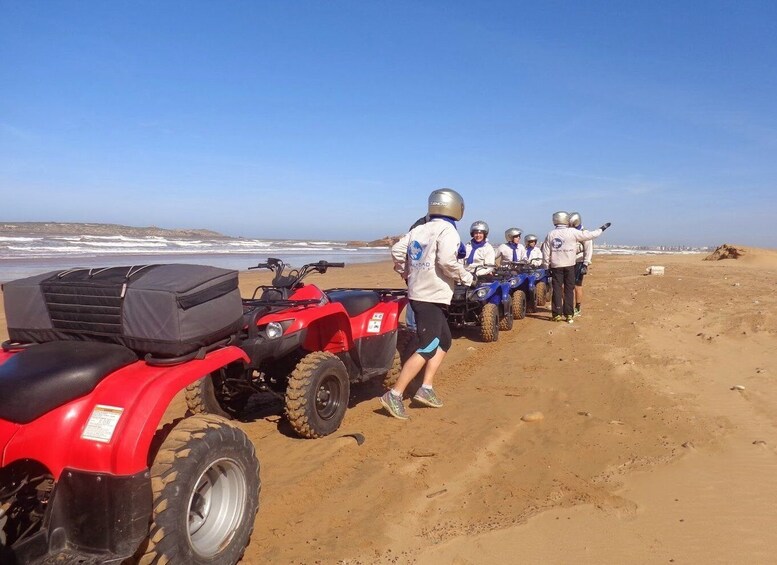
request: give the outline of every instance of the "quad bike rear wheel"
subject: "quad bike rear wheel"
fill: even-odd
[[[244,410],[249,398],[249,394],[243,394],[230,398],[225,397],[223,391],[223,374],[213,373],[202,378],[188,386],[185,390],[185,396],[188,409],[192,414],[214,414],[230,420],[238,417]]]
[[[481,338],[484,342],[492,342],[498,340],[499,332],[499,317],[498,306],[492,303],[488,303],[483,306],[481,314],[481,324],[480,328]]]
[[[316,438],[325,436],[337,430],[342,422],[348,405],[350,384],[346,368],[340,359],[328,352],[313,352],[302,358],[289,378],[285,397],[286,415],[293,429],[301,436],[307,438]]]
[[[502,304],[503,314],[499,321],[499,331],[510,331],[513,327],[512,299],[510,297],[507,302]]]
[[[397,331],[397,344],[396,348],[400,355],[401,362],[403,365],[418,348],[418,337],[415,329],[411,329],[404,325],[400,325]]]
[[[163,563],[184,563],[196,565],[233,565],[240,560],[250,539],[258,509],[260,488],[259,465],[253,444],[240,429],[225,419],[211,414],[203,414],[183,419],[177,423],[161,445],[151,469],[153,500],[152,522],[147,543],[139,560],[141,565]]]
[[[393,387],[397,381],[403,365],[399,349],[394,354],[392,366],[388,373],[385,375],[383,383],[384,388],[388,389]]]
[[[514,320],[524,319],[526,314],[526,294],[521,290],[516,290],[512,296],[512,315]]]
[[[392,388],[396,383],[402,368],[407,360],[414,353],[418,346],[416,332],[404,326],[400,326],[397,331],[397,344],[391,368],[384,378],[383,385],[386,389]]]
[[[535,290],[535,303],[538,308],[545,305],[548,299],[547,294],[547,287],[546,283],[541,281],[536,283]]]

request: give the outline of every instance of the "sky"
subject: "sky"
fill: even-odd
[[[606,242],[633,245],[718,245],[724,242],[777,248],[777,74],[777,2],[659,1],[655,2],[381,1],[69,1],[0,0],[0,221],[92,222],[173,228],[205,228],[240,237],[364,240],[402,233],[426,210],[428,193],[439,187],[452,187],[464,196],[466,210],[458,230],[465,235],[471,222],[484,219],[491,226],[491,240],[498,243],[505,229],[516,226],[543,237],[556,210],[579,211],[589,229],[610,220]]]

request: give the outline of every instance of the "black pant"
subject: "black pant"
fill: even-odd
[[[553,289],[552,298],[552,312],[553,316],[559,315],[570,316],[574,315],[575,265],[567,267],[552,267],[552,285]]]
[[[450,349],[452,342],[451,332],[444,311],[445,305],[441,304],[410,300],[410,304],[416,317],[417,332],[419,344],[419,348],[416,352],[427,360],[431,359],[436,353],[438,347],[446,352]]]

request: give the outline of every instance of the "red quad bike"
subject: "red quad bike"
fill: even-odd
[[[258,392],[269,392],[284,400],[286,418],[295,432],[304,438],[318,438],[333,433],[341,425],[349,402],[350,384],[384,376],[386,385],[395,382],[401,368],[400,356],[397,351],[398,319],[407,301],[405,289],[370,288],[339,288],[326,290],[301,282],[309,273],[326,273],[329,268],[344,267],[343,263],[320,261],[287,271],[282,260],[270,258],[251,269],[268,268],[275,274],[271,285],[257,287],[250,299],[244,299],[244,328],[236,344],[249,356],[248,368],[230,365],[218,370],[187,388],[187,404],[193,413],[213,413],[227,417],[242,417],[250,396]]]
[[[170,358],[139,357],[136,349],[99,339],[82,325],[77,338],[63,330],[77,316],[83,321],[89,303],[96,307],[90,324],[103,323],[112,303],[127,299],[119,309],[127,316],[133,291],[134,273],[126,276],[123,285],[105,283],[105,273],[73,282],[69,273],[53,281],[41,277],[23,288],[4,285],[10,337],[0,351],[0,565],[31,564],[158,563],[232,565],[242,557],[253,529],[260,491],[259,464],[253,444],[239,428],[220,416],[199,414],[160,427],[163,416],[174,396],[197,379],[233,367],[241,367],[249,361],[243,350],[227,344],[229,338],[199,348],[191,354]],[[47,333],[63,339],[25,344],[13,337],[12,318],[37,310],[51,313]],[[210,298],[226,290],[222,288],[196,289],[182,300],[190,317],[201,297]],[[42,287],[46,303],[22,299],[40,292]],[[237,319],[239,324],[240,300],[235,271],[233,292],[237,292]],[[88,287],[90,296],[75,295]]]

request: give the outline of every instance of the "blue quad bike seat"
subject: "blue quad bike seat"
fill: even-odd
[[[15,354],[0,366],[0,419],[20,424],[27,424],[56,408],[91,392],[103,379],[116,370],[137,361],[138,357],[133,351],[121,345],[87,341],[54,341],[31,346]]]

